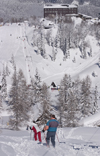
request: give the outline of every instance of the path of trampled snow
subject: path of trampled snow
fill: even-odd
[[[45,139],[46,133],[45,131],[45,137],[43,132],[42,134],[42,137],[43,145],[39,145],[38,142],[39,141],[34,141],[33,136],[33,132],[29,131],[31,130],[14,131],[3,129],[1,129],[0,136],[0,156],[52,156],[50,155],[55,156],[99,156],[100,152],[100,128],[91,128],[81,127],[79,128],[58,128],[57,134],[56,137],[56,145],[55,150],[50,143],[50,148],[49,149],[46,145]]]

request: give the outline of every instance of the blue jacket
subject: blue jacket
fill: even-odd
[[[52,119],[48,121],[46,125],[49,126],[48,132],[56,132],[58,125],[59,124],[57,120],[53,119]]]

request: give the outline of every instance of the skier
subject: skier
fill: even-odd
[[[37,136],[38,134],[39,144],[42,144],[41,135],[41,131],[39,127],[34,120],[33,123],[31,127],[30,126],[30,130],[33,130],[34,134],[34,138],[36,142],[37,140]]]
[[[57,128],[59,123],[58,122],[55,117],[56,116],[52,114],[50,117],[51,118],[47,123],[43,130],[41,131],[44,132],[47,130],[48,131],[47,134],[46,140],[48,147],[49,145],[50,139],[51,137],[51,142],[54,148],[55,146],[55,137]]]

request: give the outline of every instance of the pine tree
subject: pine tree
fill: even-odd
[[[19,104],[21,108],[21,115],[20,116],[22,121],[27,121],[29,118],[28,112],[30,108],[31,103],[30,102],[29,92],[28,87],[26,83],[26,80],[23,73],[21,69],[20,68],[18,75],[18,90],[19,100]]]
[[[53,42],[52,51],[52,61],[55,61],[56,57],[56,52],[54,47],[54,43]]]
[[[81,112],[82,110],[83,117],[88,116],[90,116],[88,115],[92,112],[91,105],[91,81],[88,75],[86,78],[87,79],[83,79],[81,87]]]
[[[5,100],[7,96],[7,85],[6,78],[6,74],[4,66],[3,67],[2,79],[1,83],[2,83],[1,93],[2,93],[3,100]]]
[[[82,41],[81,46],[81,50],[82,58],[85,59],[86,57],[86,50],[85,52],[86,48],[85,50],[85,44],[83,40]]]
[[[14,64],[14,73],[12,79],[12,86],[10,90],[10,93],[9,94],[11,98],[9,104],[10,108],[9,106],[9,111],[12,111],[13,113],[13,119],[9,119],[11,120],[9,122],[13,129],[19,130],[18,129],[20,123],[19,118],[20,118],[19,115],[20,108],[19,108],[18,93],[18,83],[17,74],[16,67]]]
[[[9,110],[13,112],[13,113],[12,117],[13,116],[10,120],[10,122],[9,122],[12,128],[18,130],[22,123],[23,122],[28,120],[29,118],[28,113],[30,106],[29,96],[27,95],[29,95],[28,88],[26,84],[26,81],[24,76],[22,70],[19,70],[19,71],[18,75],[16,71],[16,66],[13,68],[15,69],[14,72],[12,79],[12,86],[10,91],[10,95],[11,99],[9,103]]]
[[[43,29],[43,26],[41,26],[40,29],[40,35],[38,41],[38,47],[40,51],[41,56],[43,56],[43,58],[46,58],[45,43],[45,37]]]
[[[8,75],[10,74],[8,66],[6,64],[6,70],[5,68],[6,74],[6,76],[10,76]]]
[[[78,109],[77,102],[76,95],[74,91],[75,90],[69,89],[69,100],[67,106],[66,120],[66,126],[69,127],[74,127],[78,125],[77,120],[77,107]]]
[[[39,125],[44,124],[46,124],[47,120],[49,120],[50,119],[51,109],[52,111],[50,97],[50,93],[49,93],[47,85],[44,83],[43,84],[41,87],[40,103],[40,116],[37,120]]]
[[[40,94],[41,90],[41,86],[40,82],[41,84],[41,79],[38,72],[38,69],[36,67],[36,72],[34,76],[34,93],[35,101],[34,102],[35,104],[39,102],[40,100]]]
[[[29,90],[29,94],[31,106],[35,105],[36,103],[36,88],[34,79],[32,77],[30,86],[28,86]]]
[[[67,39],[65,37],[65,45],[63,50],[64,54],[64,59],[62,60],[66,61],[67,58],[68,60],[69,55],[69,51]]]
[[[75,114],[76,112],[75,119],[75,123],[74,124],[78,125],[78,121],[80,120],[82,116],[81,109],[81,98],[80,100],[81,94],[81,81],[79,77],[72,83],[72,90],[73,94],[72,95],[74,94],[75,98],[74,96],[75,103],[74,104],[76,108],[75,109]]]
[[[67,108],[69,97],[68,99],[69,93],[68,94],[69,90],[69,89],[71,86],[71,79],[70,75],[65,74],[62,80],[61,79],[60,88],[58,100],[57,104],[58,102],[58,110],[60,118],[60,122],[59,120],[60,124],[61,128],[62,127],[66,125],[66,121],[65,118],[66,120],[66,115],[68,108],[68,106]]]
[[[58,27],[58,28],[55,41],[55,47],[60,48],[60,36],[61,38],[60,34],[61,36],[60,31],[60,27]]]
[[[0,92],[0,112],[1,114],[2,106],[2,99],[1,90]]]
[[[93,103],[92,114],[95,114],[96,110],[97,112],[98,106],[97,102],[98,94],[97,85],[96,87],[95,85],[95,89],[93,94],[94,98]]]

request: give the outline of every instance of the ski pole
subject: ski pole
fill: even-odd
[[[49,147],[49,145],[47,143],[46,137],[44,132],[44,136],[48,149]]]
[[[46,143],[47,143],[45,134],[44,132],[44,136]]]

